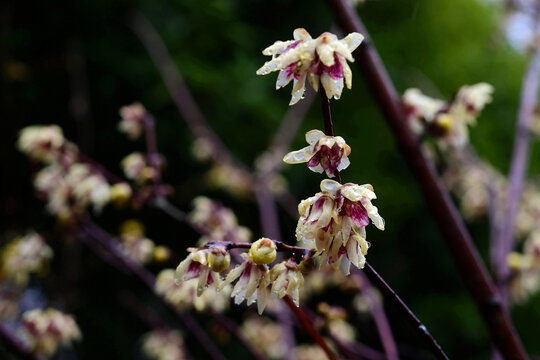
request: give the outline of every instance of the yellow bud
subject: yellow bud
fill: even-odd
[[[126,183],[118,183],[111,186],[111,190],[110,194],[112,203],[118,207],[123,207],[128,202],[132,195],[132,191],[130,186]]]
[[[162,263],[170,259],[171,252],[170,251],[167,247],[163,246],[156,246],[154,249],[153,255],[154,261],[158,263]]]
[[[270,239],[266,238],[262,238],[253,243],[249,251],[249,256],[250,260],[256,264],[260,265],[264,264],[268,264],[272,262],[276,259],[277,252],[276,251],[276,244]]]
[[[124,236],[129,236],[137,238],[143,237],[145,232],[145,230],[144,226],[141,222],[131,219],[133,220],[127,220],[122,223],[119,230],[120,234]]]
[[[224,247],[220,246],[215,246],[211,248],[207,258],[209,266],[214,272],[220,272],[225,270],[229,267],[230,263],[230,255]]]
[[[451,130],[453,122],[453,119],[451,115],[442,113],[444,114],[437,115],[436,122],[438,126],[443,132],[443,133],[447,133]]]

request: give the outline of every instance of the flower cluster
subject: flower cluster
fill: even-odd
[[[417,89],[408,89],[403,96],[403,103],[411,125],[412,130],[419,134],[423,134],[430,133],[439,139],[439,144],[443,147],[449,146],[456,147],[462,147],[468,142],[468,125],[475,125],[477,117],[487,103],[491,102],[492,98],[493,88],[490,84],[484,83],[462,86],[453,100],[449,102],[445,102],[441,100],[433,99],[423,94]]]
[[[326,32],[314,40],[305,29],[300,28],[293,31],[294,40],[284,41],[279,41],[263,50],[263,55],[271,56],[272,60],[268,61],[257,71],[257,75],[265,75],[275,71],[279,71],[276,87],[278,89],[293,81],[292,97],[289,105],[295,105],[304,95],[306,78],[312,86],[317,92],[321,81],[328,98],[339,99],[343,89],[344,81],[349,90],[352,86],[352,73],[347,61],[353,62],[352,52],[359,46],[363,39],[362,35],[358,33],[352,33],[340,40],[334,34]]]
[[[154,291],[179,311],[186,311],[192,307],[201,312],[209,310],[217,312],[222,312],[228,308],[229,304],[229,295],[231,291],[230,286],[222,286],[219,292],[213,287],[207,287],[201,295],[197,297],[198,279],[193,279],[181,282],[180,284],[176,284],[175,277],[175,270],[171,269],[165,269],[160,272],[157,277]]]
[[[73,317],[51,308],[45,310],[37,309],[25,312],[22,317],[20,333],[34,353],[47,356],[53,355],[60,346],[70,346],[75,341],[81,339],[81,333]]]
[[[283,161],[289,164],[295,164],[307,162],[308,169],[319,173],[326,172],[327,176],[334,177],[334,172],[344,170],[349,166],[350,162],[348,158],[351,152],[351,148],[347,145],[342,137],[338,136],[326,136],[321,130],[312,130],[306,133],[306,140],[309,146],[297,151],[290,152],[284,156]]]
[[[154,330],[144,336],[143,341],[142,348],[145,354],[149,359],[158,360],[186,360],[188,357],[184,349],[184,343],[181,335],[178,331],[172,330]]]
[[[151,181],[155,180],[159,175],[156,170],[149,162],[147,157],[143,154],[138,152],[134,152],[126,156],[121,162],[121,166],[126,177],[131,180],[140,185],[144,184]],[[160,159],[159,164],[159,170],[164,165],[164,161]]]
[[[514,301],[521,302],[525,300],[531,294],[537,291],[540,286],[540,229],[532,233],[527,239],[524,245],[523,253],[512,252],[507,259],[509,267],[513,270],[513,274],[510,285],[511,294]]]
[[[267,358],[272,359],[283,359],[286,351],[286,340],[281,327],[267,318],[263,317],[250,317],[244,321],[241,327],[242,332],[256,347],[262,351]]]
[[[330,179],[326,179],[321,182],[321,191],[314,196],[302,201],[298,206],[300,216],[296,232],[297,240],[310,244],[317,250],[317,255],[321,255],[321,266],[328,262],[334,266],[341,268],[344,273],[348,274],[351,263],[359,268],[363,268],[369,244],[366,240],[366,233],[365,228],[369,223],[370,219],[377,228],[384,231],[384,220],[378,213],[377,209],[370,201],[376,198],[372,185],[359,185],[348,183],[343,185]]]
[[[232,211],[221,204],[203,196],[199,196],[193,200],[193,204],[194,208],[189,215],[189,220],[196,226],[204,231],[207,235],[201,239],[200,244],[202,247],[208,240],[219,241],[244,242],[249,242],[251,237],[251,232],[247,228],[238,225],[237,219],[235,215]]]
[[[22,237],[18,237],[9,242],[2,250],[0,257],[0,275],[2,279],[8,280],[19,286],[26,286],[29,280],[31,274],[37,274],[46,270],[49,262],[53,256],[52,249],[46,243],[42,236],[36,233],[30,233]]]
[[[133,104],[121,107],[119,112],[121,117],[121,120],[118,125],[118,130],[123,133],[127,135],[129,139],[134,140],[140,137],[144,127],[144,118],[146,114],[146,110],[142,104],[138,103],[133,103]]]
[[[62,130],[61,128],[55,125],[51,125],[47,126],[30,126],[25,128],[20,132],[17,144],[17,148],[31,158],[38,161],[49,163],[58,160],[65,142]]]

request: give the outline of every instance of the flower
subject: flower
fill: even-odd
[[[249,257],[251,261],[258,265],[268,264],[272,262],[276,259],[277,254],[276,249],[276,244],[270,239],[266,238],[262,238],[253,243],[249,251]]]
[[[508,255],[507,262],[509,266],[513,271],[513,275],[511,279],[510,290],[513,300],[517,302],[522,302],[526,299],[533,293],[537,291],[540,286],[540,230],[536,230],[528,237],[524,245],[523,254],[521,254],[514,252]]]
[[[239,304],[245,300],[248,306],[257,301],[258,312],[261,314],[266,306],[270,293],[267,288],[270,283],[267,275],[269,271],[267,264],[259,265],[254,262],[250,255],[243,253],[241,255],[244,261],[229,272],[224,282],[222,283],[221,288],[239,279],[233,288],[231,295],[234,299],[235,304]]]
[[[132,191],[131,186],[127,183],[123,182],[119,182],[111,186],[110,191],[110,199],[113,204],[117,207],[122,207],[127,204],[132,196]]]
[[[175,280],[177,284],[190,279],[198,278],[197,295],[200,296],[208,285],[214,284],[217,289],[221,281],[219,272],[226,270],[230,263],[230,256],[224,246],[213,246],[207,249],[187,249],[192,251],[178,266],[175,273]]]
[[[48,262],[53,258],[53,251],[45,242],[43,237],[36,233],[30,233],[22,237],[18,237],[8,243],[2,250],[0,257],[0,276],[5,279],[9,279],[19,286],[26,286],[29,280],[30,274],[35,274],[44,271],[47,267]]]
[[[70,346],[73,341],[81,339],[81,335],[80,330],[72,316],[63,313],[51,308],[45,310],[37,309],[25,312],[22,317],[20,332],[22,336],[26,339],[30,347],[34,353],[49,356],[53,355],[57,350],[59,346]]]
[[[63,133],[61,128],[55,125],[43,126],[36,125],[27,127],[21,130],[16,147],[31,158],[42,162],[49,163],[55,160],[59,157],[64,141]]]
[[[341,184],[328,178],[321,182],[321,192],[301,202],[298,207],[300,216],[296,231],[297,240],[312,244],[317,251],[316,255],[322,255],[320,266],[323,266],[327,261],[335,266],[340,268],[348,275],[350,263],[359,268],[363,268],[369,244],[366,240],[366,233],[365,229],[370,219],[377,228],[384,231],[384,221],[378,213],[378,209],[370,202],[376,198],[372,185]]]
[[[144,336],[142,348],[146,356],[147,356],[151,359],[160,360],[181,360],[188,359],[184,349],[184,343],[181,334],[175,330],[154,330]]]
[[[134,103],[127,106],[122,106],[119,112],[122,119],[118,125],[118,130],[126,134],[130,140],[134,140],[138,138],[141,134],[144,126],[144,117],[146,114],[146,110],[142,104],[138,103]]]
[[[428,132],[435,136],[439,139],[439,145],[444,148],[449,146],[456,147],[463,147],[469,138],[468,129],[467,125],[475,125],[477,117],[486,104],[492,101],[493,86],[486,83],[478,83],[480,84],[462,86],[453,100],[449,102],[445,102],[441,100],[433,99],[423,94],[417,89],[408,89],[404,94],[402,99],[412,130],[416,133],[420,135]]]
[[[276,89],[286,86],[292,79],[293,83],[292,97],[289,105],[294,105],[302,98],[305,90],[305,82],[307,78],[314,89],[318,92],[319,80],[322,84],[328,98],[340,99],[344,81],[349,90],[352,86],[352,73],[347,61],[354,62],[352,52],[359,46],[363,39],[362,35],[358,33],[352,33],[339,41],[333,33],[325,32],[314,40],[304,28],[294,29],[293,36],[294,40],[284,41],[279,41],[263,50],[263,55],[272,56],[272,60],[268,61],[257,71],[257,75],[265,75],[271,72],[280,71],[276,84]]]
[[[286,295],[290,295],[297,307],[299,305],[299,289],[304,285],[304,279],[302,274],[300,271],[298,266],[294,260],[291,258],[277,264],[270,270],[269,277],[272,285],[271,292],[282,298]]]
[[[349,166],[350,162],[348,158],[351,152],[351,148],[347,145],[342,137],[326,136],[321,130],[312,130],[306,133],[306,140],[310,145],[300,150],[296,151],[290,152],[284,156],[283,161],[289,164],[294,164],[307,162],[308,169],[321,174],[324,170],[329,177],[334,177],[335,170],[340,171],[345,169]]]
[[[175,270],[171,269],[164,269],[157,275],[154,291],[165,299],[170,304],[180,311],[183,311],[193,307],[198,311],[203,311],[210,309],[216,312],[223,312],[229,306],[229,295],[231,291],[231,287],[227,285],[222,285],[219,292],[213,287],[209,287],[199,296],[197,296],[198,280],[196,278],[176,284],[175,279]]]
[[[127,178],[135,181],[138,183],[144,183],[150,180],[155,178],[156,174],[154,168],[148,164],[148,162],[146,158],[143,154],[138,152],[134,152],[125,157],[121,162],[121,166],[123,169],[124,173]]]

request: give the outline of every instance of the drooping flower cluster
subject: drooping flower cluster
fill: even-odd
[[[146,114],[146,110],[142,104],[138,103],[133,103],[133,104],[121,107],[119,112],[121,117],[121,120],[118,125],[118,130],[123,133],[127,135],[129,139],[134,140],[140,137],[144,127],[144,118]]]
[[[46,243],[42,236],[36,233],[30,233],[22,237],[18,237],[9,242],[2,250],[0,256],[0,277],[4,280],[8,280],[18,286],[26,286],[29,280],[31,274],[37,274],[46,270],[49,262],[53,256],[52,249]]]
[[[73,342],[81,339],[81,334],[80,330],[72,316],[63,313],[51,308],[45,310],[37,309],[25,312],[22,317],[20,333],[34,353],[41,355],[50,356],[54,354],[60,346],[70,346]]]
[[[363,268],[369,244],[366,240],[366,233],[365,228],[369,223],[370,219],[377,228],[384,231],[384,220],[378,213],[377,209],[370,201],[376,198],[372,185],[359,185],[348,183],[343,185],[330,179],[326,179],[321,182],[321,191],[314,196],[302,201],[298,207],[300,216],[296,232],[297,240],[305,242],[312,245],[321,257],[321,267],[328,262],[334,266],[341,268],[344,273],[348,274],[351,263],[359,268]]]
[[[445,102],[441,100],[433,99],[423,94],[417,89],[408,89],[403,96],[403,103],[411,125],[412,130],[419,134],[424,134],[428,133],[433,135],[439,139],[439,144],[443,147],[463,147],[467,142],[469,137],[468,132],[468,125],[476,125],[476,119],[487,103],[491,102],[492,98],[493,88],[490,84],[484,83],[462,86],[453,100],[449,102]]]
[[[145,354],[149,359],[158,360],[187,360],[188,358],[185,351],[183,339],[180,333],[175,330],[154,330],[144,336],[143,341],[142,348]]]
[[[293,31],[294,40],[284,41],[279,41],[263,50],[263,55],[272,56],[272,60],[268,61],[257,71],[257,75],[265,75],[275,71],[279,71],[276,87],[278,89],[293,81],[292,97],[289,105],[295,105],[304,95],[306,78],[312,86],[317,92],[321,81],[328,98],[340,99],[344,84],[350,89],[352,85],[352,73],[347,61],[353,62],[352,52],[359,46],[363,39],[362,35],[358,33],[352,33],[340,40],[334,34],[327,32],[314,39],[310,35],[305,29],[300,28]]]
[[[351,148],[347,145],[342,137],[338,136],[326,136],[321,130],[312,130],[306,133],[306,140],[310,145],[300,150],[291,152],[285,155],[283,161],[289,164],[295,164],[307,162],[308,169],[319,173],[326,172],[328,177],[334,177],[334,172],[344,170],[349,166],[350,162],[348,158],[351,152]]]
[[[194,225],[203,230],[207,235],[200,240],[200,247],[210,240],[217,241],[245,242],[249,242],[251,237],[251,232],[245,227],[239,226],[236,216],[232,211],[221,204],[203,196],[199,196],[193,200],[193,204],[194,208],[189,215],[189,219]]]

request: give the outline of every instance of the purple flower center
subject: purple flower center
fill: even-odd
[[[364,207],[360,202],[354,202],[346,199],[339,213],[340,216],[346,216],[352,219],[354,224],[360,227],[366,227],[369,223],[369,217],[367,211]]]
[[[306,165],[311,168],[315,167],[319,165],[323,168],[328,176],[331,177],[340,165],[343,153],[343,149],[335,142],[331,149],[325,145],[319,147],[317,142],[314,147],[318,149],[314,155],[310,159]]]

